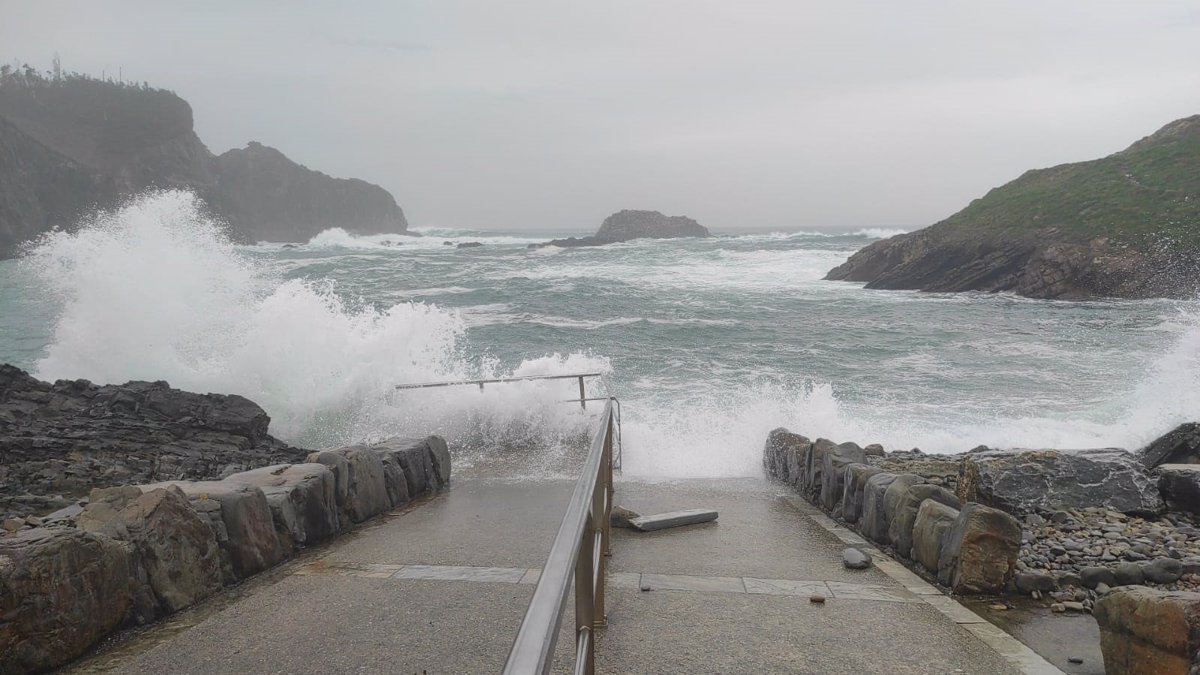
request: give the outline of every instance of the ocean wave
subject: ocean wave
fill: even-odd
[[[896,228],[863,228],[853,232],[854,235],[877,239],[884,239],[903,234],[907,234],[908,230]]]

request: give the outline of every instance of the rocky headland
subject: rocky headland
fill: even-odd
[[[539,244],[531,244],[528,248],[539,248],[548,246],[565,247],[575,247],[598,246],[644,238],[663,239],[689,237],[707,237],[711,236],[708,230],[696,221],[686,216],[666,216],[658,211],[636,210],[622,210],[607,217],[595,235],[589,237],[558,239]]]
[[[955,292],[960,291],[1013,292],[1026,297],[1074,299],[1101,297],[1147,298],[1152,297],[1192,298],[1200,288],[1200,139],[1199,115],[1175,121],[1122,151],[1101,159],[1029,171],[1010,183],[994,189],[945,220],[924,229],[874,242],[828,273],[826,279],[865,282],[868,288]]]
[[[42,672],[72,660],[113,630],[145,623],[184,608],[365,521],[449,485],[452,459],[444,439],[434,436],[310,451],[292,447],[268,435],[269,418],[259,406],[240,396],[190,393],[173,389],[163,382],[98,386],[84,380],[44,383],[9,365],[0,365],[0,598],[0,673]]]
[[[785,429],[772,430],[764,446],[763,465],[768,476],[789,485],[831,517],[904,562],[916,572],[956,594],[1024,595],[1046,604],[1052,612],[1093,613],[1100,626],[1106,673],[1193,673],[1200,669],[1200,540],[1200,424],[1184,424],[1140,450],[998,450],[981,447],[956,455],[929,455],[917,450],[887,453],[881,446],[808,439]],[[993,608],[1006,609],[1002,598]]]
[[[187,188],[203,198],[215,215],[228,222],[232,236],[239,241],[303,242],[330,226],[361,234],[404,233],[408,227],[403,213],[390,193],[380,187],[360,180],[334,178],[297,164],[275,149],[255,143],[214,156],[195,134],[191,105],[172,92],[150,87],[102,81],[76,75],[47,78],[30,69],[20,73],[6,66],[0,76],[0,259],[15,256],[22,244],[51,229],[73,227],[81,216],[95,209],[113,207],[132,194],[155,188]]]

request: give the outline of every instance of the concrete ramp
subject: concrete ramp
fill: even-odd
[[[720,512],[718,521],[653,532],[614,530],[607,594],[608,626],[597,633],[599,673],[1058,673],[1014,640],[879,554],[876,566],[864,571],[845,570],[840,557],[848,534],[801,503],[787,501],[773,485],[756,480],[618,483],[616,502],[644,513],[668,512],[702,505]],[[68,672],[146,673],[495,673],[501,671],[564,511],[574,481],[457,479],[449,491],[380,519],[350,535],[149,628],[110,643],[104,651],[69,668]],[[569,600],[558,642],[556,672],[571,672],[573,602]],[[812,595],[824,596],[824,604],[809,602]]]

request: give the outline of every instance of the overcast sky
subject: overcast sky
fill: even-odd
[[[692,216],[714,229],[873,226],[917,227],[937,221],[1026,169],[1107,155],[1179,117],[1200,113],[1200,1],[1065,1],[707,2],[453,2],[265,3],[65,2],[0,0],[0,61],[25,60],[45,70],[57,51],[66,70],[114,74],[174,90],[192,104],[199,136],[216,153],[258,139],[313,169],[378,182],[394,194],[414,226],[591,229],[615,209],[642,208]]]

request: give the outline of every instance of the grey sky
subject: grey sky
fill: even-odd
[[[933,223],[1025,169],[1103,156],[1179,117],[1200,113],[1200,2],[1081,1],[927,2],[665,2],[392,2],[328,3],[0,2],[0,60],[22,59],[46,69],[57,50],[65,68],[99,75],[102,70],[177,91],[194,106],[198,134],[215,153],[257,139],[326,174],[361,177],[391,189],[414,226],[590,228],[619,208],[647,208],[690,215],[715,229],[882,225],[915,227]]]

